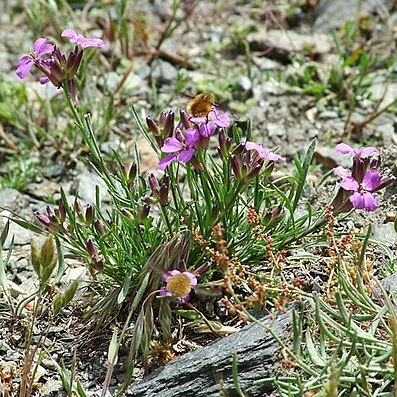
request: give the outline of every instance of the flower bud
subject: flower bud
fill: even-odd
[[[105,233],[105,231],[103,223],[102,224],[101,220],[97,219],[98,220],[95,220],[94,224],[95,230],[99,233],[97,234],[104,235]]]
[[[137,213],[136,218],[135,220],[137,224],[141,224],[148,216],[150,211],[150,205],[146,204],[142,205],[144,206],[138,205],[137,209]]]
[[[134,217],[130,211],[129,211],[125,208],[121,208],[120,211],[123,215],[129,219],[133,220],[134,218]]]
[[[164,124],[163,133],[162,135],[165,137],[169,137],[173,135],[174,129],[174,116],[175,116],[173,111],[169,111]]]
[[[62,199],[63,198],[59,199],[58,204],[59,218],[62,224],[65,221],[66,217],[66,211],[64,203]]]
[[[242,174],[241,165],[238,159],[235,155],[232,155],[230,159],[231,164],[234,175],[237,180],[242,180]]]
[[[149,184],[149,186],[152,192],[152,195],[156,200],[159,199],[160,189],[160,187],[157,179],[153,173],[151,173],[148,178]]]
[[[128,176],[128,180],[130,187],[133,184],[137,175],[137,164],[133,163],[132,163],[129,170]]]
[[[158,126],[152,119],[150,116],[147,116],[146,118],[146,122],[149,129],[153,134],[155,136],[160,136],[161,134],[160,130]]]
[[[92,223],[94,217],[94,213],[93,206],[90,204],[89,203],[86,207],[85,216],[85,220],[88,224]]]
[[[180,119],[184,128],[186,130],[192,127],[192,124],[189,118],[191,118],[190,117],[186,111],[182,109],[181,111],[180,109]]]
[[[190,161],[190,163],[194,168],[196,172],[200,172],[204,170],[204,167],[202,163],[194,156],[193,157]]]
[[[86,242],[86,247],[87,251],[91,258],[99,254],[92,240],[90,239],[89,238]]]
[[[246,178],[246,182],[249,183],[258,175],[263,165],[263,161],[261,162],[259,162],[254,165],[251,170],[247,175]]]
[[[43,214],[38,211],[35,211],[34,214],[36,217],[44,226],[49,227],[51,226],[51,222],[48,216]]]
[[[219,140],[219,147],[218,149],[220,157],[224,159],[228,157],[231,146],[232,139],[226,135],[223,129],[221,129],[218,136]]]
[[[167,205],[169,201],[169,186],[170,178],[168,174],[165,174],[162,179],[162,182],[160,187],[159,196],[159,201],[161,205]]]
[[[240,144],[236,146],[232,152],[232,154],[236,155],[236,156],[240,155],[243,151],[245,147],[245,145],[244,144]]]

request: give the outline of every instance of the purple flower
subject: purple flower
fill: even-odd
[[[217,127],[225,128],[229,127],[231,122],[230,116],[224,112],[220,112],[216,106],[214,106],[207,116],[195,117],[190,117],[190,121],[194,123],[200,123],[199,128],[199,134],[205,137],[209,137],[213,135]]]
[[[42,59],[44,56],[52,53],[54,49],[54,45],[49,42],[51,40],[48,38],[38,38],[34,43],[33,47],[33,51],[29,55],[25,55],[20,58],[17,65],[16,74],[20,79],[24,79],[34,65],[39,65],[44,63],[45,61]]]
[[[170,296],[179,298],[186,302],[189,298],[189,294],[192,288],[197,285],[197,280],[196,276],[192,273],[186,271],[181,273],[179,270],[171,270],[163,275],[163,280],[166,285],[161,288],[160,293],[161,296]]]
[[[94,38],[87,38],[82,35],[83,34],[78,33],[72,29],[66,29],[61,33],[61,37],[64,37],[69,38],[71,43],[75,44],[80,45],[83,49],[93,47],[100,48],[104,48],[105,44],[103,40],[102,39]]]
[[[341,144],[336,145],[335,150],[340,153],[345,155],[349,154],[353,154],[356,157],[361,157],[366,158],[379,153],[379,150],[375,147],[357,148],[355,149],[348,145],[343,143],[339,143]]]
[[[377,191],[390,184],[395,178],[387,177],[382,177],[376,169],[372,168],[364,173],[361,183],[359,178],[353,176],[351,172],[340,166],[334,169],[334,174],[340,176],[343,178],[340,183],[341,188],[346,192],[355,192],[349,195],[349,199],[354,209],[363,209],[369,212],[375,210],[378,206],[378,199],[372,194]]]
[[[284,160],[286,159],[279,155],[274,153],[268,149],[259,144],[257,144],[253,142],[247,141],[245,145],[246,149],[249,150],[255,150],[261,158],[263,158],[269,161],[277,161]]]
[[[166,156],[160,160],[158,167],[159,169],[164,170],[172,161],[176,160],[180,162],[185,163],[189,162],[193,157],[196,151],[194,147],[197,142],[199,138],[199,132],[194,128],[190,128],[185,132],[185,136],[183,139],[182,134],[178,133],[178,138],[174,137],[166,138],[164,144],[161,148],[161,151],[165,153],[173,153]]]

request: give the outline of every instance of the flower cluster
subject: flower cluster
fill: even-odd
[[[17,65],[16,73],[19,78],[24,79],[34,66],[44,74],[40,79],[41,85],[50,82],[59,89],[65,83],[73,101],[77,103],[77,94],[74,79],[82,60],[84,49],[92,47],[101,48],[105,47],[103,40],[95,38],[87,38],[71,29],[67,29],[62,32],[61,36],[69,39],[72,44],[76,44],[76,48],[67,55],[61,53],[60,49],[57,45],[51,44],[49,38],[40,38],[35,41],[32,52],[21,57]]]
[[[270,172],[273,163],[284,159],[283,157],[256,143],[248,141],[233,148],[232,138],[228,136],[226,130],[231,124],[230,116],[221,110],[214,104],[206,116],[195,117],[181,109],[180,120],[175,127],[175,114],[171,111],[162,113],[157,124],[150,117],[146,118],[148,128],[152,132],[161,151],[165,156],[160,159],[158,169],[165,170],[172,162],[176,161],[184,164],[188,163],[192,164],[196,171],[201,171],[204,167],[197,157],[197,152],[207,148],[211,137],[218,132],[219,140],[218,152],[221,158],[229,161],[236,179],[244,183],[249,183],[260,171],[267,160]]]
[[[194,117],[182,110],[180,113],[180,122],[175,126],[173,112],[163,112],[160,116],[159,124],[156,124],[149,116],[147,119],[147,124],[149,128],[153,133],[162,152],[167,155],[161,158],[158,167],[159,169],[165,170],[174,160],[185,164],[189,162],[198,170],[200,169],[200,164],[195,156],[197,151],[201,149],[205,149],[208,145],[209,139],[220,129],[229,127],[231,122],[229,115],[221,111],[214,105],[208,115],[203,117]]]
[[[363,209],[368,212],[374,211],[379,205],[378,200],[374,194],[394,181],[396,177],[386,177],[381,175],[377,168],[379,163],[377,157],[379,153],[378,149],[374,147],[355,149],[346,144],[342,143],[336,146],[336,151],[345,155],[353,155],[353,160],[352,171],[339,166],[334,169],[334,173],[341,178],[339,191],[332,204],[336,210],[348,211],[352,209]]]

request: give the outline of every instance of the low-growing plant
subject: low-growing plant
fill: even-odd
[[[134,326],[126,367],[127,376],[120,392],[124,391],[131,380],[135,362],[140,358],[147,370],[149,356],[154,350],[153,338],[166,346],[172,345],[172,315],[200,319],[217,335],[217,329],[196,306],[200,300],[217,299],[228,310],[229,316],[238,316],[246,322],[245,310],[262,311],[283,310],[301,293],[288,282],[283,271],[288,253],[297,243],[302,247],[326,241],[327,235],[321,232],[334,216],[343,221],[347,212],[356,209],[372,211],[378,207],[376,192],[392,182],[395,178],[382,176],[377,158],[379,150],[374,147],[355,149],[345,144],[337,145],[338,151],[353,158],[351,170],[338,168],[335,173],[342,178],[336,191],[323,206],[314,206],[303,197],[316,142],[312,140],[303,156],[294,158],[294,171],[285,177],[275,178],[273,172],[278,163],[285,160],[282,156],[252,140],[250,122],[234,124],[229,115],[218,107],[210,94],[200,94],[188,103],[187,110],[161,112],[157,121],[148,116],[144,125],[133,106],[132,111],[137,129],[147,140],[159,158],[158,171],[146,177],[141,174],[138,148],[134,151],[128,164],[123,162],[118,152],[114,150],[112,162],[104,160],[91,116],[78,101],[78,87],[75,83],[87,47],[104,48],[103,40],[87,38],[71,29],[67,29],[61,34],[77,46],[67,56],[47,38],[39,38],[34,45],[34,52],[21,58],[16,73],[24,78],[33,66],[42,74],[41,81],[51,83],[64,92],[69,111],[89,153],[91,164],[105,183],[111,199],[111,206],[104,210],[97,187],[96,202],[82,205],[78,199],[70,201],[62,190],[58,205],[34,213],[44,228],[67,248],[67,255],[82,260],[92,275],[92,287],[100,297],[87,315],[96,317],[97,330],[118,318],[124,323],[121,333],[114,332],[109,353],[109,368],[104,390],[108,387],[117,356],[117,348],[125,343],[132,321]],[[44,246],[40,253],[33,247],[32,263],[43,285],[47,285],[50,272],[43,264],[50,262]],[[56,295],[53,301],[53,312],[57,315],[70,300],[71,292]],[[15,218],[15,222],[37,231],[37,227]],[[325,186],[326,177],[317,186]]]

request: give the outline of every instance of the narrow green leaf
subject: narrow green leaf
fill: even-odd
[[[299,173],[299,178],[295,193],[292,207],[294,211],[295,211],[300,201],[306,180],[307,176],[312,160],[317,143],[316,139],[313,139],[310,144],[306,151],[302,164],[302,168]]]

